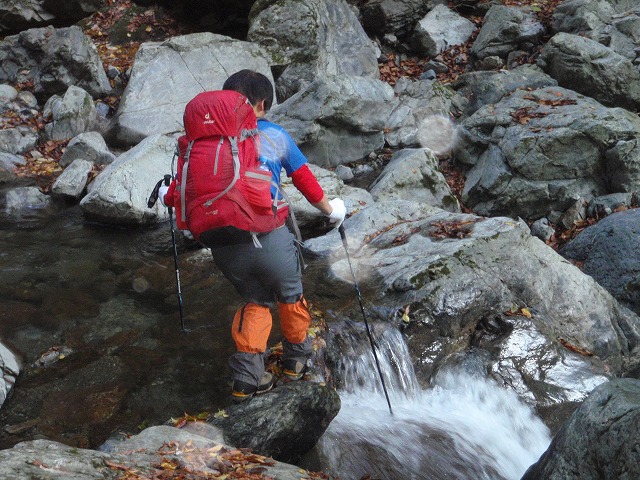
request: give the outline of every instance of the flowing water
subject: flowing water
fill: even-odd
[[[442,373],[429,389],[421,389],[415,377],[405,342],[398,330],[388,329],[376,340],[380,365],[390,398],[393,415],[389,411],[371,350],[341,359],[337,370],[341,373],[341,410],[321,439],[317,449],[324,469],[346,479],[356,479],[368,474],[375,478],[397,480],[459,479],[482,480],[519,479],[526,470],[548,447],[550,436],[548,429],[513,392],[500,388],[489,380],[460,370]]]
[[[241,301],[205,256],[198,262],[187,260],[195,252],[181,251],[180,266],[187,333],[180,332],[171,239],[167,224],[141,229],[104,227],[86,222],[77,206],[55,205],[52,209],[37,211],[18,217],[0,214],[0,292],[4,302],[0,314],[0,341],[17,354],[24,368],[12,396],[0,410],[0,449],[34,438],[48,438],[75,446],[95,448],[118,432],[135,433],[145,426],[164,423],[171,417],[216,410],[226,405],[229,385],[225,359],[234,351],[229,332],[231,317]],[[346,480],[356,479],[365,474],[387,479],[515,479],[545,450],[550,438],[545,426],[515,396],[484,379],[454,372],[441,376],[432,388],[422,390],[416,381],[406,347],[399,332],[390,329],[379,339],[380,357],[394,412],[391,417],[369,349],[341,354],[342,409],[320,442],[321,466]],[[304,278],[310,298],[324,309],[341,309],[348,300],[353,308],[352,290],[333,286],[326,278],[326,267],[313,262]],[[335,297],[337,291],[345,291],[349,299]],[[367,337],[358,344],[368,347]]]

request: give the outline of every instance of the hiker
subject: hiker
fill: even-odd
[[[257,119],[259,170],[268,175],[270,199],[275,204],[269,220],[275,223],[272,228],[258,234],[231,226],[196,232],[196,239],[210,249],[215,263],[246,302],[235,314],[232,325],[232,334],[237,350],[228,361],[232,378],[232,399],[238,403],[272,388],[276,377],[265,371],[264,358],[272,323],[270,306],[277,305],[283,339],[282,374],[289,380],[301,379],[308,367],[307,363],[313,351],[310,338],[306,335],[311,319],[303,293],[301,260],[294,236],[284,222],[287,210],[279,189],[282,167],[294,185],[310,203],[329,218],[330,222],[339,227],[345,217],[346,209],[343,201],[338,198],[328,200],[317,180],[307,165],[307,160],[286,131],[281,127],[264,119],[273,102],[273,85],[266,76],[251,70],[242,70],[228,77],[222,90],[237,92],[247,99]],[[159,197],[166,206],[173,207],[178,197],[177,187],[181,171],[178,167],[178,174],[170,186],[161,188]],[[189,133],[185,110],[185,130]],[[246,140],[242,144],[254,145]],[[258,172],[253,172],[253,177],[258,177]]]

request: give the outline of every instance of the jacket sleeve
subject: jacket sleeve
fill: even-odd
[[[324,192],[313,173],[311,171],[306,164],[305,164],[294,171],[290,176],[294,185],[310,203],[318,203],[324,196]]]

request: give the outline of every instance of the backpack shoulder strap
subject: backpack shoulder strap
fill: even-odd
[[[191,140],[188,144],[185,155],[181,175],[181,183],[180,187],[181,203],[182,206],[181,211],[181,220],[186,223],[186,186],[188,171],[189,160],[192,149],[195,141]]]

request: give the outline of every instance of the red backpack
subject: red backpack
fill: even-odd
[[[235,91],[222,90],[201,92],[186,105],[184,115],[185,135],[178,140],[179,153],[174,198],[177,228],[189,230],[197,240],[203,232],[225,227],[233,227],[253,234],[268,232],[284,224],[287,214],[286,204],[271,197],[272,175],[268,169],[261,169],[258,155],[260,138],[257,129],[257,120],[252,106],[246,97]]]

